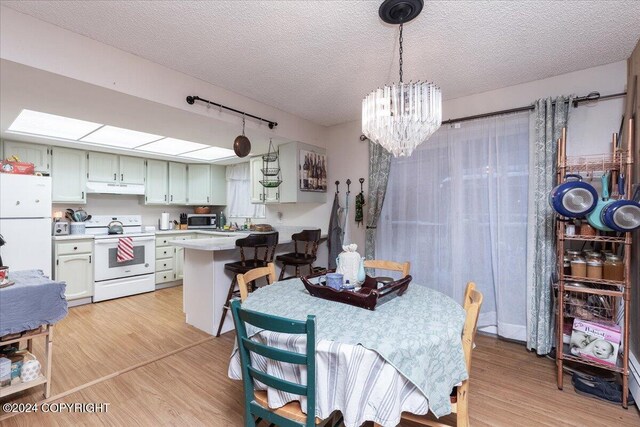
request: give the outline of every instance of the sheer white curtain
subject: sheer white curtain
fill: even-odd
[[[251,189],[250,164],[247,162],[234,165],[227,166],[226,170],[227,192],[227,216],[231,218],[236,217],[265,218],[265,204],[251,204]]]
[[[444,126],[408,158],[393,158],[386,197],[378,227],[375,258],[399,261],[410,261],[415,284],[427,286],[442,292],[461,302],[467,282],[474,281],[485,297],[479,321],[479,327],[495,327],[499,336],[526,341],[526,248],[527,224],[529,113],[523,113],[460,123],[459,128]]]

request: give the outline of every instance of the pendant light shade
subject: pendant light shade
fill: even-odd
[[[379,144],[396,157],[403,156],[410,156],[415,148],[430,137],[442,124],[442,97],[440,88],[433,83],[420,81],[403,83],[403,24],[418,16],[422,8],[422,0],[385,0],[380,7],[379,12],[380,17],[386,22],[400,25],[399,40],[399,65],[400,77],[399,82],[376,89],[364,98],[362,102],[362,131],[364,135],[374,142]]]

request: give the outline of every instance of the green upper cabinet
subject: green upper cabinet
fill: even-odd
[[[169,204],[186,205],[187,203],[187,165],[182,163],[169,162]]]
[[[55,147],[50,149],[51,154],[52,198],[53,203],[65,203],[69,202],[80,203],[86,203],[86,194],[85,190],[86,184],[86,152],[78,150]]]
[[[47,173],[47,174],[51,172],[50,163],[50,151],[48,146],[43,145],[9,141],[4,140],[3,144],[4,150],[3,159],[9,158],[16,155],[22,162],[29,162],[34,164],[36,172]]]
[[[226,171],[226,167],[219,165],[211,165],[211,196],[209,204],[217,206],[227,206],[227,194]]]
[[[145,184],[145,159],[136,157],[124,156],[119,156],[119,182],[122,184]]]
[[[210,165],[206,164],[189,164],[187,171],[188,180],[187,193],[187,204],[192,205],[209,205],[211,198],[211,186]]]
[[[119,181],[118,171],[119,173],[118,160],[118,155],[96,152],[89,152],[87,156],[88,160],[88,181],[97,182],[103,182],[114,183]]]
[[[145,194],[145,204],[168,204],[168,162],[156,160],[147,160]]]

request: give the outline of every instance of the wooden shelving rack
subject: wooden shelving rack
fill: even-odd
[[[45,339],[45,356],[46,362],[41,367],[41,374],[37,379],[27,382],[22,382],[5,387],[0,388],[0,399],[39,385],[44,385],[44,394],[45,398],[50,398],[51,380],[52,346],[53,340],[53,325],[42,325],[41,332],[30,335],[26,335],[10,340],[0,342],[2,346],[27,341],[27,350],[33,354],[32,344],[33,346],[33,340],[42,337]]]
[[[631,279],[631,255],[632,233],[614,233],[604,236],[566,235],[566,222],[559,217],[556,222],[558,277],[559,275],[556,314],[556,347],[557,387],[562,390],[563,386],[563,365],[565,361],[593,366],[621,374],[623,391],[622,404],[624,408],[628,407],[629,350]],[[566,292],[587,297],[593,295],[610,298],[613,302],[611,309],[603,313],[607,319],[617,321],[619,308],[623,310],[622,334],[622,355],[618,359],[617,367],[584,359],[569,353],[564,353],[563,330],[565,318],[570,317],[566,311]],[[563,266],[565,245],[568,241],[596,242],[623,245],[624,281],[601,280],[565,275]],[[566,129],[562,130],[562,135],[558,142],[557,177],[559,183],[567,173],[616,171],[618,173],[624,173],[626,177],[625,194],[630,198],[632,186],[633,146],[634,126],[633,119],[629,119],[629,123],[626,147],[622,147],[622,141],[617,149],[614,144],[612,154],[566,157]],[[580,282],[599,286],[597,287],[582,287],[567,285],[572,282]]]

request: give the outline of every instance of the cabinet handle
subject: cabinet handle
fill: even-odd
[[[208,195],[207,197],[207,202],[208,204],[210,199]]]
[[[167,196],[165,193],[164,198],[165,203],[167,200]]]
[[[92,257],[90,254],[89,259],[89,263],[92,263]]]
[[[122,173],[121,175],[121,181],[123,181],[124,180],[123,175]]]
[[[85,193],[86,192],[82,191],[81,196],[82,199],[86,198],[85,197]]]
[[[170,200],[172,203],[173,199],[173,195],[172,194]]]
[[[117,179],[117,175],[118,174],[114,173],[114,177],[113,180],[116,181]]]
[[[72,249],[76,250],[79,249],[77,247],[77,246]]]

